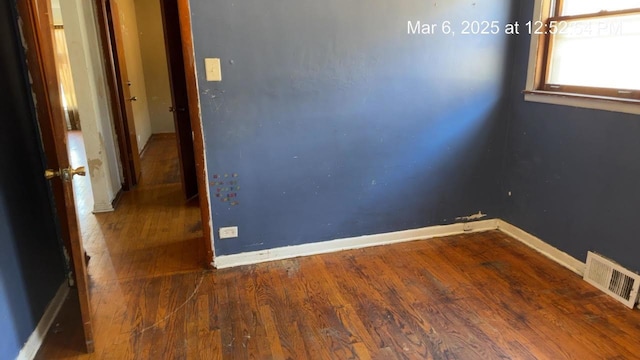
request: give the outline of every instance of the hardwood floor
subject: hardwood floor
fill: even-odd
[[[198,271],[147,277],[127,277],[114,281],[95,281],[92,290],[92,303],[95,314],[96,352],[91,355],[82,354],[78,320],[62,312],[38,355],[39,359],[351,359],[638,359],[640,355],[640,312],[626,308],[584,282],[581,278],[500,232],[491,231],[293,259],[223,270]]]
[[[143,181],[135,191],[125,194],[116,213],[91,215],[85,201],[81,229],[91,258],[89,267],[96,353],[84,354],[77,300],[72,293],[56,320],[36,358],[41,359],[412,359],[640,359],[640,311],[628,309],[589,285],[578,276],[498,231],[469,234],[266,263],[223,270],[197,270],[197,242],[200,236],[198,207],[183,202],[171,137],[154,137],[143,157]]]
[[[124,193],[115,212],[92,214],[93,202],[90,193],[90,177],[74,177],[74,190],[85,251],[92,257],[87,268],[92,286],[99,281],[158,276],[199,269],[201,262],[199,251],[202,247],[202,235],[199,204],[196,200],[185,202],[180,181],[176,142],[174,134],[156,134],[150,140],[142,156],[142,174],[139,185],[132,191]],[[81,132],[69,131],[69,140],[72,166],[77,167],[86,164]]]

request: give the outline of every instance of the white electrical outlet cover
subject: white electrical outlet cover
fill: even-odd
[[[219,230],[219,235],[220,239],[223,239],[234,238],[238,237],[238,228],[237,226],[234,226],[230,227],[221,227]]]

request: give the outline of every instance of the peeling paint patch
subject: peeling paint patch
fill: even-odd
[[[459,221],[470,221],[477,220],[483,218],[487,216],[487,214],[483,214],[480,210],[477,214],[475,214],[468,216],[460,217],[456,217],[456,220]]]
[[[63,245],[62,247],[64,259],[65,259],[65,267],[67,279],[69,286],[75,286],[75,279],[72,267],[72,260],[66,246]]]
[[[89,172],[90,176],[93,178],[95,173],[97,173],[100,169],[102,167],[103,163],[100,159],[91,159],[86,163],[88,164]]]

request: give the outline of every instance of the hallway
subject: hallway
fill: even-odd
[[[88,265],[88,272],[93,296],[96,287],[107,285],[108,281],[148,277],[154,277],[199,269],[198,249],[202,247],[200,214],[197,199],[185,202],[180,181],[179,166],[175,138],[173,134],[156,134],[150,140],[141,157],[142,169],[141,181],[134,190],[123,193],[115,212],[94,214],[90,213],[93,206],[90,193],[90,182],[88,177],[74,177],[74,186],[78,214],[85,250],[91,258]],[[81,132],[72,131],[68,133],[71,152],[70,161],[74,167],[85,165]]]

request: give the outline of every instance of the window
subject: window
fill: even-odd
[[[529,70],[525,99],[529,100],[555,103],[635,113],[640,113],[640,0],[536,0],[534,20],[524,24],[532,37]]]

